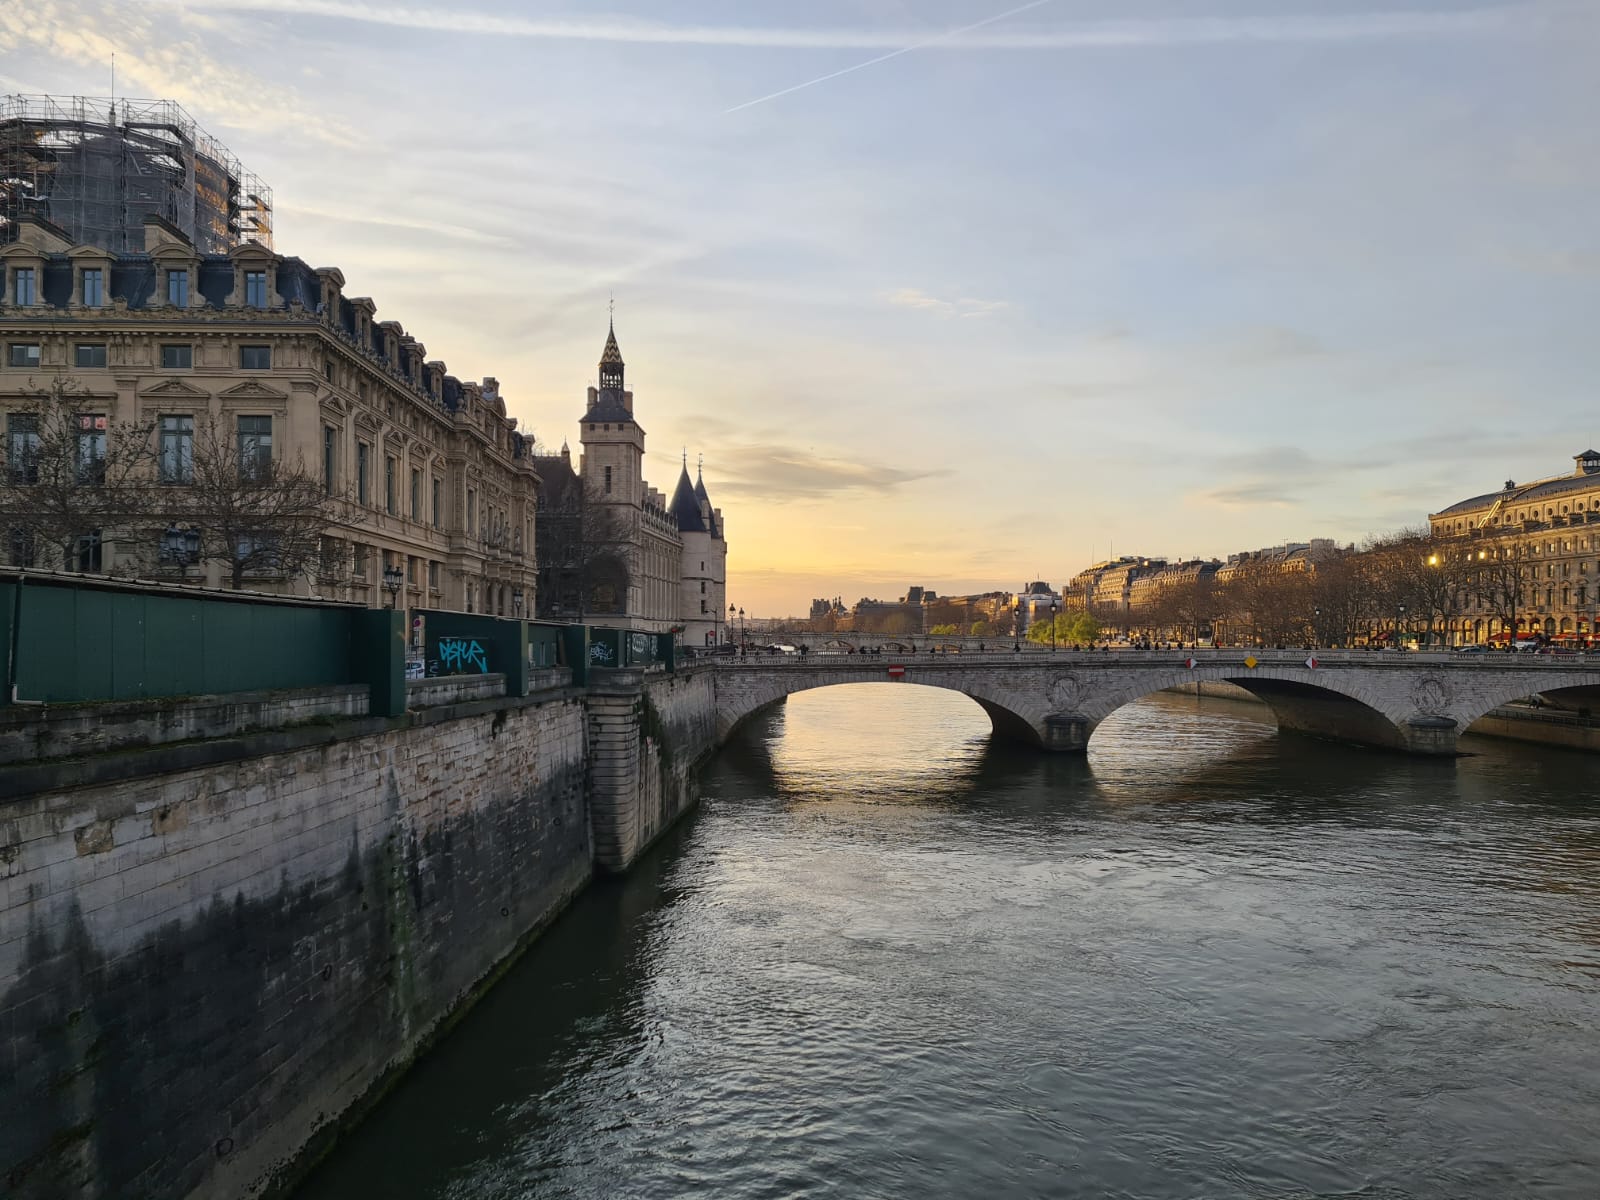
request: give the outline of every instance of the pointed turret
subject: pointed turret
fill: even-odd
[[[703,480],[703,460],[697,462],[697,474],[694,486],[694,495],[698,503],[705,527],[714,537],[720,537],[716,517],[716,513],[711,504]]]
[[[694,486],[688,477],[686,458],[668,510],[674,518],[680,532],[706,532],[706,527]]]
[[[601,389],[615,388],[621,390],[624,386],[625,365],[615,335],[613,318],[608,327],[608,335],[599,364],[599,385]]]

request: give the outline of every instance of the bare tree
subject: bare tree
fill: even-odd
[[[1521,614],[1526,613],[1533,602],[1535,569],[1518,555],[1519,547],[1510,543],[1488,549],[1484,559],[1472,560],[1469,586],[1471,591],[1483,605],[1502,621],[1502,629],[1509,632],[1509,644],[1514,645]]]
[[[149,512],[155,495],[149,485],[153,460],[151,425],[111,421],[104,411],[106,403],[84,392],[72,378],[56,377],[45,388],[35,390],[5,412],[4,469],[0,476],[0,530],[6,531],[12,565],[41,565],[55,569],[101,570],[101,541],[138,525]]]
[[[334,569],[323,549],[324,533],[347,516],[344,498],[329,494],[323,480],[306,469],[302,461],[273,458],[269,425],[255,431],[242,422],[232,430],[213,417],[199,422],[189,448],[178,457],[167,450],[161,464],[166,502],[155,515],[172,531],[184,525],[197,561],[225,563],[232,588],[242,588],[248,575],[262,573],[284,576]],[[163,534],[153,530],[147,544],[160,546]]]

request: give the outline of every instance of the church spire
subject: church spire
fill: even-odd
[[[599,385],[601,389],[615,388],[621,390],[624,386],[624,371],[625,365],[615,336],[614,317],[608,324],[608,335],[599,365]]]

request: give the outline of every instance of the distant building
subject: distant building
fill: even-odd
[[[625,387],[625,365],[612,326],[609,330],[598,369],[598,386],[587,389],[587,406],[579,427],[583,451],[575,469],[566,445],[558,455],[537,455],[532,463],[543,485],[541,576],[541,616],[659,632],[678,628],[686,645],[707,647],[729,640],[726,616],[726,534],[721,511],[712,506],[703,479],[689,480],[686,457],[671,500],[643,479],[645,433],[634,415],[634,393]]]
[[[1573,456],[1573,470],[1520,485],[1508,480],[1500,489],[1463,500],[1429,516],[1430,530],[1443,555],[1456,556],[1454,566],[1463,576],[1460,611],[1446,620],[1451,641],[1478,643],[1537,633],[1553,639],[1589,640],[1600,630],[1600,452],[1590,449]]]

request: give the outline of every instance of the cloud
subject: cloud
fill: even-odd
[[[942,317],[984,318],[1011,307],[1006,301],[986,300],[970,297],[962,297],[946,300],[914,288],[902,288],[886,295],[886,300],[891,305],[929,312]]]
[[[718,448],[718,461],[733,465],[717,485],[717,491],[766,499],[817,499],[851,491],[883,493],[906,484],[950,474],[947,469],[905,469],[867,461],[825,456],[779,444],[746,444]]]
[[[1197,494],[1194,498],[1201,502],[1232,508],[1268,507],[1283,508],[1297,506],[1300,502],[1299,495],[1282,481],[1267,480],[1214,489],[1210,491]]]
[[[291,132],[298,138],[347,148],[357,142],[347,129],[300,101],[297,94],[248,71],[216,60],[196,41],[177,37],[169,24],[158,31],[138,10],[105,5],[92,18],[52,0],[0,0],[0,60],[32,50],[51,58],[98,70],[107,69],[115,55],[119,95],[140,94],[173,100],[233,128],[242,130]],[[180,24],[210,28],[208,18],[185,13]]]
[[[931,29],[853,29],[674,24],[623,17],[580,19],[544,18],[415,5],[361,3],[356,0],[140,0],[145,7],[175,7],[190,11],[251,12],[319,17],[430,32],[550,40],[751,48],[888,50],[899,53],[915,48],[1010,50],[1127,49],[1189,45],[1330,42],[1507,32],[1525,26],[1535,17],[1560,18],[1581,13],[1569,5],[1536,3],[1449,12],[1399,11],[1319,15],[1078,21],[1022,31],[984,31],[985,26],[1043,4],[1041,0],[944,34]]]

